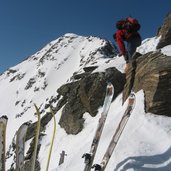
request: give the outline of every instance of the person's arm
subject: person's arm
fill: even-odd
[[[116,41],[117,43],[121,54],[124,55],[126,54],[125,44],[124,43],[123,36],[123,32],[120,30],[116,32]]]
[[[115,35],[116,39],[115,39],[118,45],[121,55],[123,55],[126,62],[127,64],[129,61],[128,56],[126,50],[124,42],[123,37],[125,33],[124,30],[120,30],[116,32],[116,37]]]

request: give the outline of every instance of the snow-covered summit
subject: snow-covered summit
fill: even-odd
[[[9,147],[15,134],[17,129],[21,126],[22,123],[29,121],[36,122],[35,111],[33,104],[36,103],[40,107],[40,111],[44,110],[46,104],[53,100],[57,98],[56,90],[62,85],[70,81],[74,73],[78,73],[83,72],[83,68],[87,66],[94,65],[99,65],[99,61],[101,63],[110,60],[114,57],[115,51],[112,47],[110,43],[104,40],[97,37],[85,37],[74,34],[69,33],[51,42],[39,51],[22,62],[15,66],[10,68],[6,71],[0,76],[0,98],[1,104],[0,113],[8,116],[9,120],[8,119],[7,136],[7,151]],[[12,162],[12,157],[7,160],[7,164]],[[42,116],[45,114],[42,112]],[[106,47],[106,51],[104,50]]]
[[[53,41],[48,44],[42,49],[33,55],[22,62],[15,66],[10,68],[6,71],[0,76],[0,85],[1,103],[2,101],[0,112],[6,114],[10,116],[10,120],[14,122],[23,118],[23,122],[29,118],[21,117],[21,115],[28,115],[31,120],[36,118],[28,113],[34,112],[30,109],[34,102],[41,106],[48,98],[48,100],[55,94],[57,89],[63,84],[70,80],[74,72],[81,72],[85,66],[89,66],[94,64],[98,65],[99,59],[104,59],[109,60],[115,53],[112,48],[107,51],[106,55],[102,49],[106,46],[112,46],[107,42],[99,38],[95,37],[84,37],[69,33]],[[13,124],[15,128],[17,128],[16,124]],[[41,99],[39,98],[41,94]]]

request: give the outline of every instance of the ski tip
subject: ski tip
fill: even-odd
[[[113,84],[110,82],[108,82],[107,85],[108,88],[112,87],[113,89]]]
[[[22,125],[29,126],[31,125],[31,122],[26,122]]]
[[[34,102],[34,106],[37,110],[39,108],[37,106]]]
[[[112,95],[114,94],[114,87],[112,83],[110,82],[108,82],[107,85],[107,94]]]
[[[40,112],[39,109],[35,103],[34,106],[36,110],[36,111],[35,115],[39,117],[40,116]]]
[[[3,119],[8,120],[8,117],[5,115],[4,115],[0,117],[0,119]]]
[[[26,122],[22,124],[19,128],[17,132],[18,136],[22,133],[26,134],[25,133],[27,132],[28,126],[29,128],[28,122]]]
[[[132,90],[129,96],[129,99],[135,99],[135,94]]]
[[[128,104],[131,108],[132,107],[135,105],[135,93],[133,92],[131,92],[128,99]]]

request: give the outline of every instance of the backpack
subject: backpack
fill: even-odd
[[[136,32],[141,29],[139,28],[141,27],[137,19],[131,17],[127,17],[129,18],[126,18],[126,20],[119,20],[116,24],[116,28],[120,30],[123,29],[125,29],[129,32]]]
[[[125,29],[126,20],[122,20],[124,19],[117,21],[116,26],[117,29],[120,30]]]
[[[126,29],[130,32],[136,32],[141,29],[139,28],[141,27],[137,19],[130,17],[129,16],[126,20],[126,22],[125,29]]]

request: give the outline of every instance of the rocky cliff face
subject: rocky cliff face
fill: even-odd
[[[105,88],[107,84],[107,82],[111,82],[114,86],[115,87],[115,91],[114,98],[123,90],[123,88],[125,81],[125,75],[120,72],[115,68],[113,67],[114,68],[109,68],[104,72],[92,73],[88,73],[82,76],[82,78],[77,81],[64,85],[58,89],[58,93],[64,97],[61,100],[66,102],[62,111],[62,115],[59,123],[64,130],[69,134],[76,134],[82,130],[84,122],[83,115],[87,111],[91,116],[95,116],[98,112],[98,108],[103,105],[104,98],[105,94]]]
[[[166,18],[163,25],[160,30],[158,36],[162,36],[158,44],[158,51],[148,53],[143,55],[139,54],[135,54],[133,63],[132,63],[126,76],[126,83],[124,89],[123,101],[125,101],[129,94],[132,88],[136,92],[142,89],[144,90],[145,96],[145,109],[147,112],[151,112],[155,114],[171,116],[171,95],[170,97],[171,89],[171,56],[164,55],[161,51],[161,48],[167,45],[171,45],[171,21],[170,23],[171,12]]]
[[[159,30],[158,35],[156,36],[161,36],[160,42],[159,43],[157,47],[159,49],[167,45],[170,45],[171,43],[171,13],[169,13],[166,17],[163,24]]]
[[[170,69],[171,63],[171,58],[159,52],[151,52],[140,57],[135,61],[136,65],[136,69],[135,66],[131,65],[129,72],[128,71],[124,92],[124,99],[125,101],[129,93],[132,86],[131,85],[134,69],[135,71],[135,77],[133,85],[133,90],[136,92],[142,89],[144,90],[145,96],[145,108],[146,112],[150,112],[155,114],[171,116],[171,95],[170,97],[171,89],[171,67]]]

